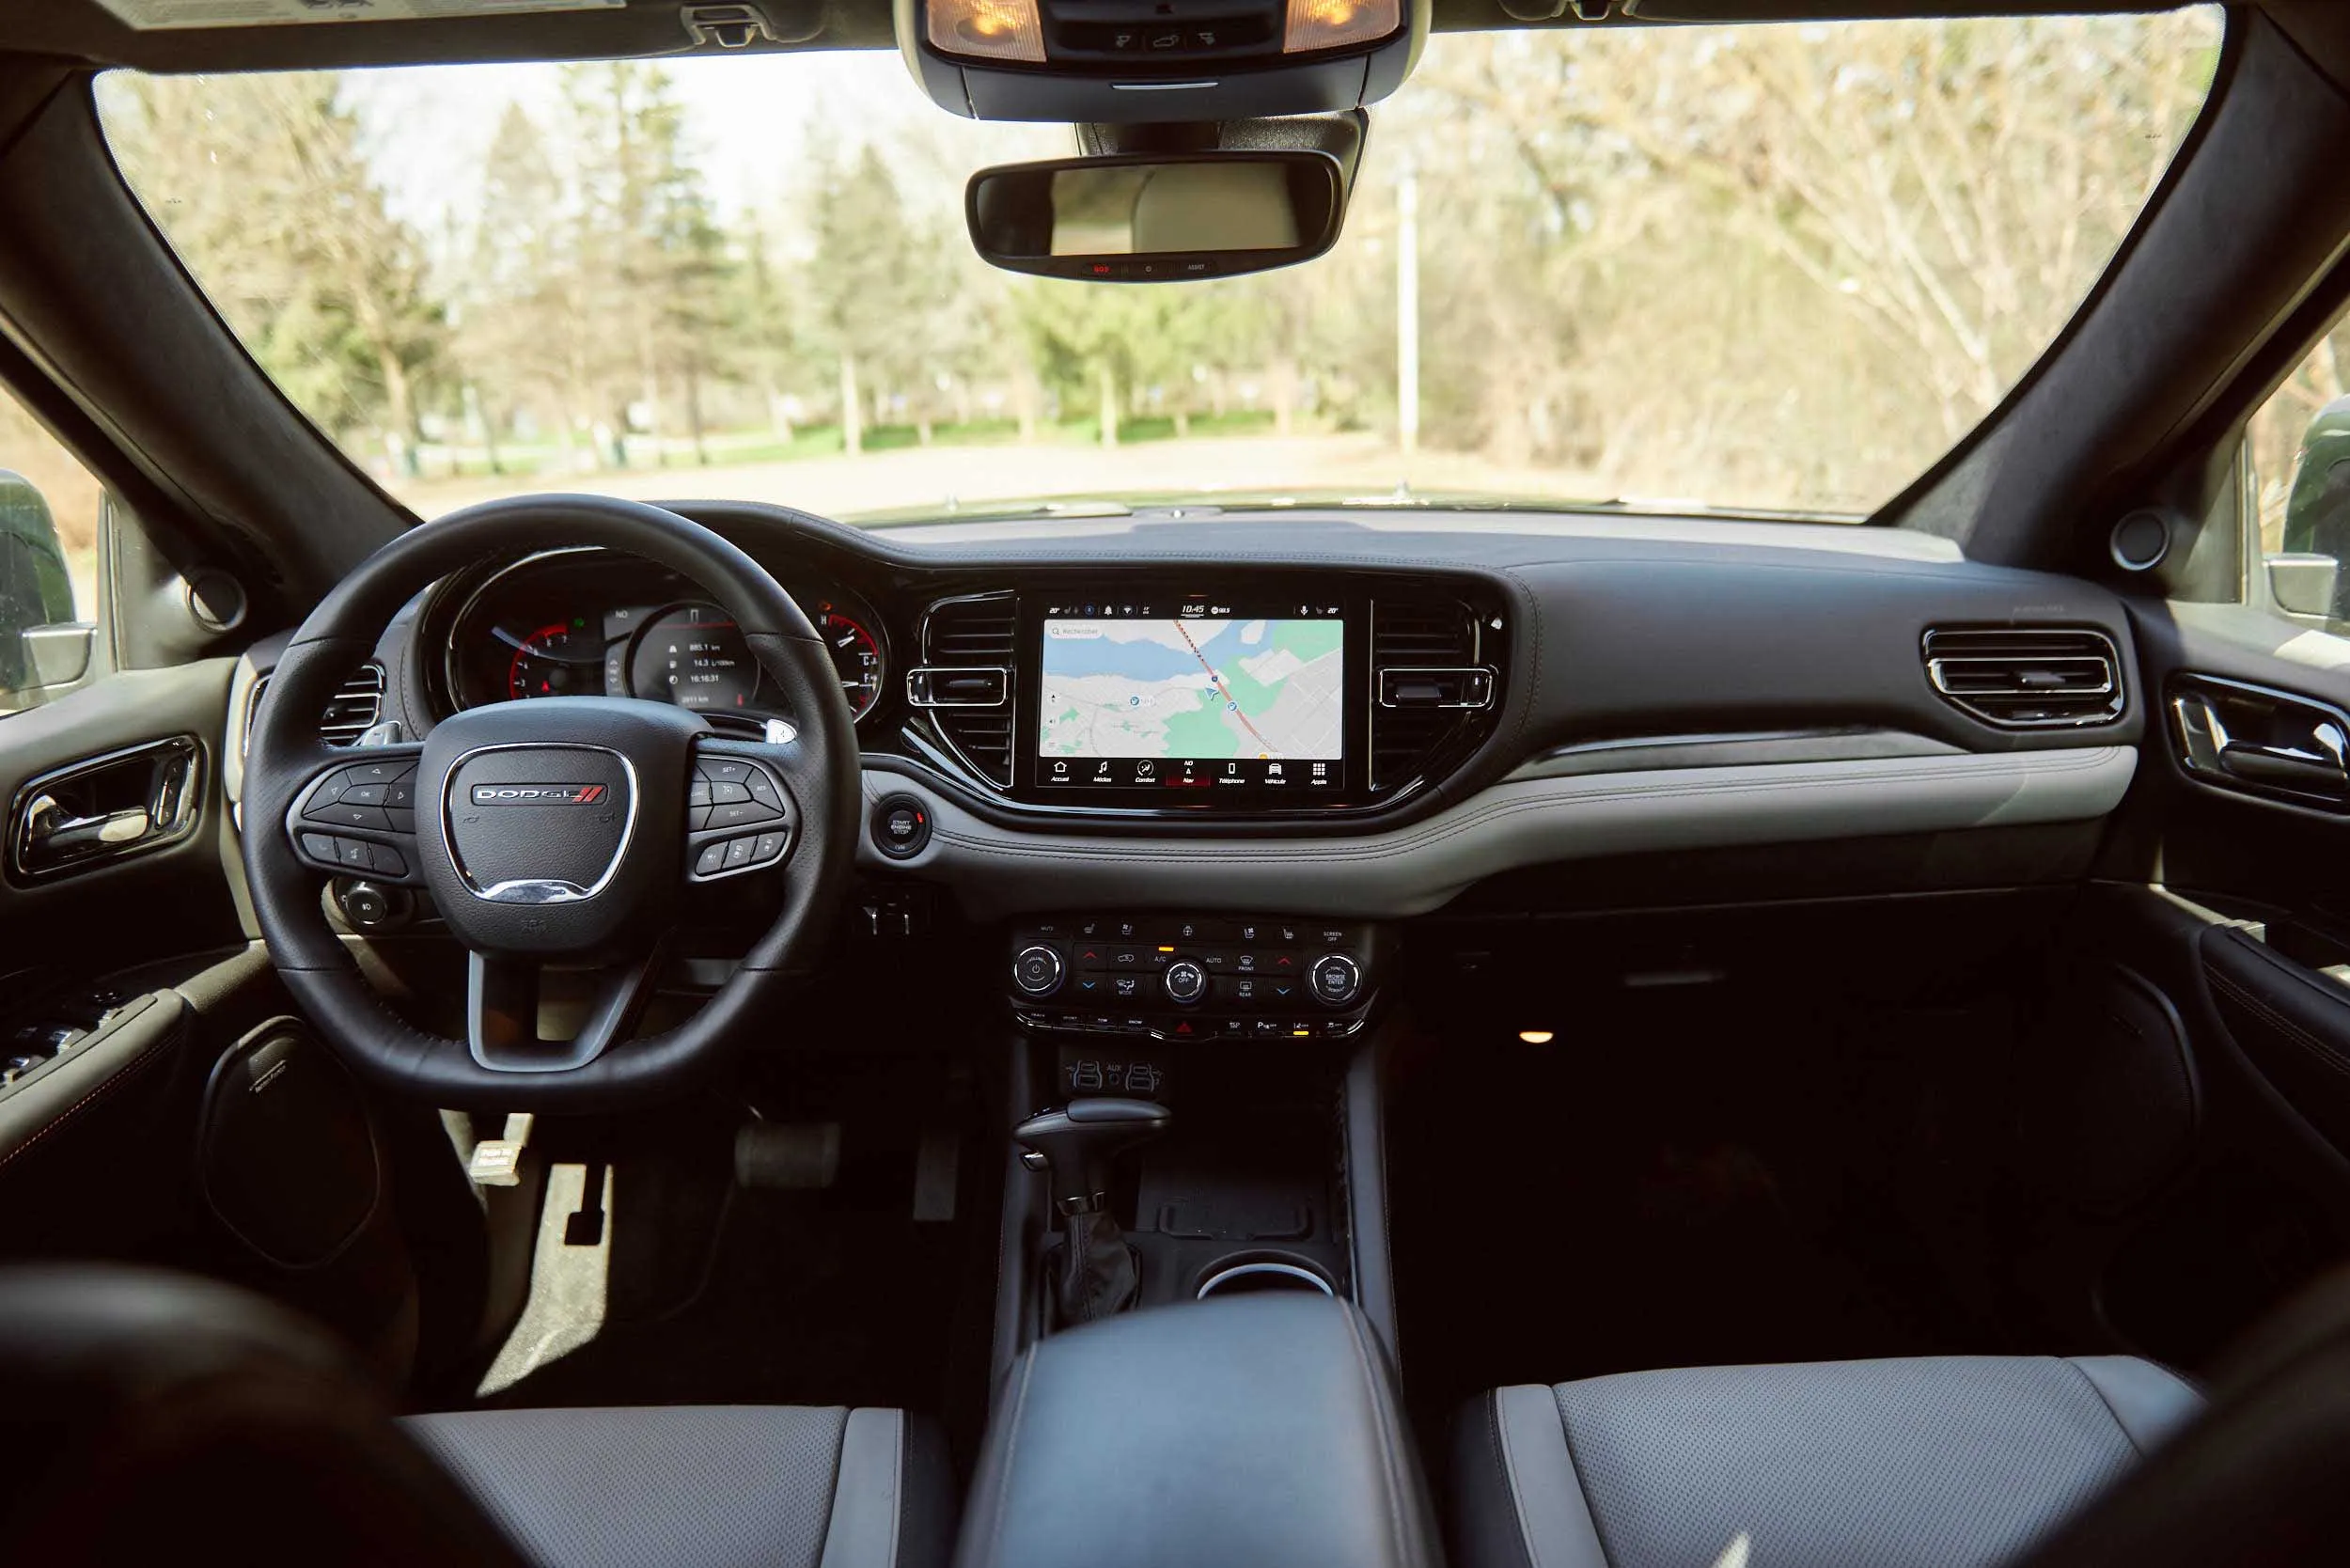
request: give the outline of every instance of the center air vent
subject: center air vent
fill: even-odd
[[[921,631],[922,664],[907,673],[907,697],[911,706],[927,712],[941,737],[973,771],[1000,790],[1010,787],[1013,762],[1013,669],[1017,637],[1017,599],[1007,593],[942,600],[929,608]]]
[[[2002,728],[2084,727],[2110,723],[2125,707],[2120,659],[2112,641],[2101,632],[2061,629],[1936,630],[1927,632],[1923,644],[1924,667],[1935,691],[1952,705],[1987,723]]]
[[[1483,627],[1476,611],[1449,598],[1381,599],[1372,604],[1371,782],[1374,792],[1386,796],[1418,781],[1460,751],[1484,729],[1497,694],[1498,673],[1484,657]]]

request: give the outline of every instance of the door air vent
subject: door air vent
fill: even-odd
[[[2107,635],[2088,629],[1930,629],[1923,639],[1922,657],[1931,684],[1946,701],[1987,724],[2009,729],[2095,726],[2112,722],[2122,714],[2125,701],[2118,652]]]
[[[320,737],[330,746],[348,747],[381,720],[386,683],[385,672],[380,664],[369,660],[337,690],[321,717]],[[272,680],[265,674],[254,682],[246,699],[238,754],[248,751],[254,718]]]
[[[1482,627],[1476,612],[1455,600],[1435,598],[1381,600],[1372,603],[1371,785],[1374,792],[1386,796],[1424,777],[1484,728],[1497,693],[1498,675],[1484,656]]]
[[[328,745],[350,746],[381,720],[386,683],[385,670],[379,663],[368,661],[337,690],[321,720],[321,737]]]
[[[1014,745],[1013,672],[1018,623],[1016,595],[1000,593],[945,600],[933,604],[925,616],[919,639],[924,663],[907,673],[907,698],[911,706],[926,712],[940,736],[972,771],[1000,790],[1011,787]]]

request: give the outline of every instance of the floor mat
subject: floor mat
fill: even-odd
[[[601,1227],[572,1219],[587,1177],[555,1165],[554,1200],[541,1219],[532,1299],[478,1402],[506,1407],[714,1403],[890,1405],[936,1412],[946,1405],[956,1365],[987,1322],[995,1228],[992,1183],[982,1179],[979,1138],[957,1127],[960,1203],[952,1221],[914,1219],[916,1160],[926,1125],[903,1117],[864,1127],[847,1121],[838,1178],[823,1190],[767,1191],[734,1184],[731,1121],[715,1117],[609,1150],[608,1209]],[[606,1258],[601,1293],[582,1283],[600,1248]],[[927,1122],[936,1151],[940,1119]]]
[[[1718,1003],[1665,1001],[1627,1009],[1557,1046],[1485,1038],[1429,1042],[1406,1062],[1393,1100],[1412,1110],[1390,1124],[1393,1231],[1404,1383],[1425,1442],[1435,1442],[1462,1401],[1487,1388],[1674,1366],[1910,1355],[2004,1348],[1952,1277],[1969,1272],[1983,1118],[1998,1113],[1953,1099],[1935,1063],[1982,1061],[2004,1026],[1980,1010],[1898,1016],[1778,1013],[1769,1035]]]

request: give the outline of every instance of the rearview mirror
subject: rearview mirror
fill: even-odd
[[[984,260],[1003,269],[1049,276],[1125,282],[1197,280],[1262,271],[1311,259],[1326,252],[1338,239],[1344,209],[1344,187],[1339,160],[1319,150],[1117,155],[1000,166],[975,173],[966,188],[966,215],[973,244]]]

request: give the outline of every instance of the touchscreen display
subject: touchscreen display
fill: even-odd
[[[1340,607],[1287,605],[1261,615],[1221,605],[1183,605],[1172,613],[1147,605],[1089,604],[1050,609],[1043,623],[1038,776],[1042,784],[1136,788],[1292,788],[1304,792],[1342,788],[1344,735],[1344,619]]]

